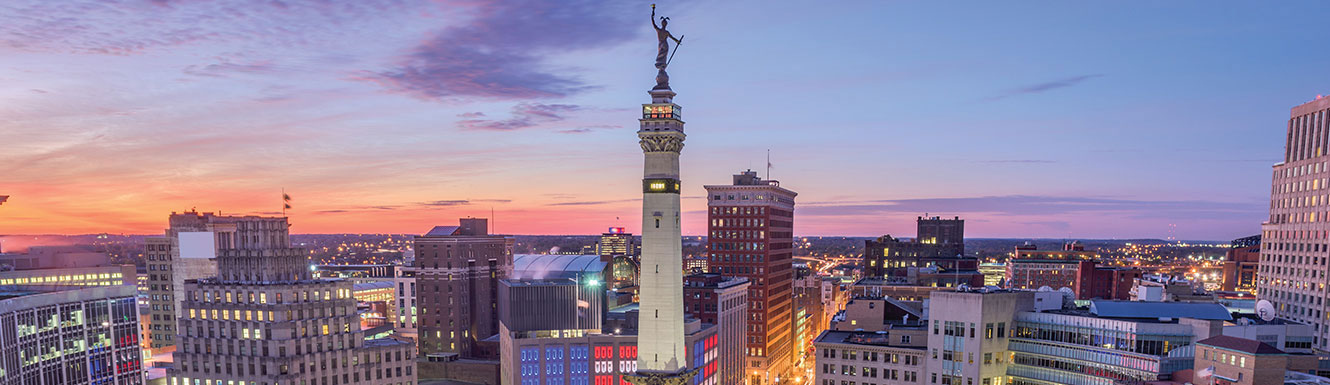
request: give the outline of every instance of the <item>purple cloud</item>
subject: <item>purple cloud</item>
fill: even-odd
[[[594,88],[566,70],[549,66],[542,57],[575,51],[612,46],[633,38],[647,18],[639,8],[626,9],[626,3],[579,0],[552,2],[532,0],[468,2],[475,17],[465,24],[446,28],[422,42],[394,68],[372,74],[368,78],[392,90],[420,98],[434,100],[450,97],[476,97],[502,99],[521,99],[561,97]]]
[[[269,72],[275,69],[271,62],[238,63],[225,60],[218,63],[206,65],[190,65],[184,68],[183,72],[190,75],[209,77],[227,77],[233,74],[252,74]]]
[[[1023,224],[1048,228],[1053,230],[1064,231],[1070,230],[1072,227],[1071,223],[1066,221],[1030,221],[1026,222],[1020,222]]]
[[[496,203],[510,203],[513,201],[510,199],[472,199],[471,202],[475,202]]]
[[[989,160],[975,161],[978,163],[1003,164],[1051,164],[1056,162],[1052,160],[1032,159],[1004,159],[1002,160]]]
[[[851,202],[808,202],[798,208],[798,215],[826,216],[899,214],[904,213],[947,212],[964,214],[987,213],[1002,215],[1078,215],[1118,213],[1135,218],[1204,218],[1208,219],[1260,217],[1264,215],[1264,206],[1259,204],[1219,202],[1202,200],[1169,201],[1118,199],[1106,198],[1010,195],[973,197],[878,200]]]
[[[586,133],[594,131],[601,129],[613,129],[622,128],[622,125],[593,125],[589,126],[585,126],[580,128],[568,129],[558,131],[558,133],[569,134],[575,134]]]
[[[25,51],[115,55],[136,55],[152,50],[183,46],[204,42],[259,42],[268,47],[292,47],[310,44],[311,37],[347,35],[359,23],[372,19],[389,18],[409,13],[417,5],[399,4],[393,0],[377,0],[334,2],[291,2],[269,1],[233,2],[94,0],[58,1],[18,0],[6,3],[0,15],[0,47]]]
[[[423,202],[418,202],[417,205],[428,206],[434,206],[438,207],[443,206],[454,206],[469,205],[471,201],[465,200],[437,200],[433,201]]]
[[[1049,81],[1026,86],[1019,88],[1007,91],[999,95],[988,98],[987,100],[992,101],[1025,94],[1035,94],[1068,87],[1074,86],[1090,79],[1103,76],[1102,74],[1087,74]]]
[[[586,201],[562,202],[548,204],[548,206],[578,206],[601,205],[605,204],[618,203],[639,201],[642,199],[621,199],[619,200]]]
[[[536,126],[542,124],[565,120],[564,113],[578,111],[583,108],[577,105],[561,104],[522,103],[513,107],[510,118],[501,120],[467,119],[458,121],[458,127],[465,129],[499,131],[509,131]]]

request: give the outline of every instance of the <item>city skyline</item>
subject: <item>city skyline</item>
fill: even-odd
[[[282,189],[295,197],[290,214],[297,233],[415,233],[460,216],[493,217],[494,232],[514,234],[596,234],[613,225],[638,234],[637,162],[609,161],[633,158],[632,120],[652,72],[639,58],[649,56],[648,3],[444,2],[421,6],[368,1],[315,7],[298,4],[28,3],[0,13],[0,79],[11,85],[0,92],[0,134],[13,140],[0,155],[0,194],[11,196],[0,208],[0,233],[155,233],[169,212],[189,210],[268,215],[280,213]],[[766,150],[772,150],[772,176],[801,194],[795,231],[798,235],[910,236],[912,220],[926,214],[965,218],[973,237],[1230,239],[1257,233],[1268,209],[1270,166],[1280,160],[1286,110],[1330,89],[1325,81],[1308,80],[1327,53],[1293,49],[1312,42],[1317,3],[1216,9],[1197,2],[1142,6],[1044,4],[1027,8],[978,3],[948,12],[948,23],[935,23],[941,11],[922,4],[831,4],[816,8],[695,3],[662,3],[662,15],[677,17],[689,59],[670,65],[692,135],[682,167],[684,235],[700,235],[707,226],[702,185],[723,183],[735,172],[751,168],[766,176]]]

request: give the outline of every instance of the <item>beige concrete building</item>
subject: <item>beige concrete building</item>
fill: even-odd
[[[396,314],[392,318],[395,331],[401,335],[412,338],[418,338],[417,321],[418,310],[416,293],[417,289],[417,284],[414,271],[402,266],[395,266],[394,271],[394,277],[392,281],[396,285],[397,295],[397,304],[395,308]]]
[[[1011,354],[1008,348],[1015,326],[1014,318],[1017,313],[1034,310],[1035,292],[1000,292],[937,291],[930,294],[927,370],[929,375],[924,380],[932,384],[957,385],[981,385],[1006,384]]]
[[[1323,351],[1328,349],[1327,339],[1330,335],[1330,300],[1325,289],[1330,271],[1330,203],[1330,148],[1330,98],[1318,98],[1291,109],[1285,134],[1285,152],[1283,161],[1273,166],[1269,215],[1262,228],[1257,289],[1257,298],[1273,302],[1278,317],[1314,325],[1317,334],[1314,346]]]
[[[185,281],[213,277],[217,274],[216,256],[220,250],[234,248],[286,247],[289,243],[285,218],[252,216],[230,216],[192,211],[182,213],[172,213],[168,220],[169,225],[162,237],[150,237],[145,240],[145,258],[148,271],[149,322],[147,340],[153,354],[172,351],[177,333],[177,321],[183,314],[176,304],[183,298]],[[238,235],[243,230],[247,235]]]
[[[928,350],[925,345],[928,339],[923,328],[903,328],[884,331],[824,331],[814,342],[815,352],[814,385],[836,385],[848,383],[886,385],[926,383],[925,356]]]
[[[366,340],[361,329],[351,282],[342,280],[322,280],[313,278],[306,250],[288,246],[286,218],[266,218],[262,220],[239,222],[217,250],[217,277],[186,281],[180,303],[181,314],[173,359],[174,367],[167,372],[173,385],[195,385],[244,383],[254,385],[414,384],[416,377],[415,350],[412,341],[389,339]]]

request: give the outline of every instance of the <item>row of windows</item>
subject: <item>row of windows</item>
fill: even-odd
[[[1144,334],[1090,327],[1084,327],[1065,325],[1054,325],[1030,323],[1021,323],[1013,329],[1013,337],[1074,344],[1099,347],[1149,355],[1162,356],[1177,347],[1186,345],[1190,343],[1190,337],[1186,336],[1159,334]]]
[[[760,200],[765,201],[767,200],[776,201],[780,200],[776,197],[771,195],[761,194],[755,194],[751,195],[747,194],[740,194],[729,193],[725,194],[712,194],[712,201],[729,200]]]
[[[0,279],[0,285],[52,284],[69,285],[115,285],[124,284],[122,278],[122,273],[102,273],[100,274],[89,274],[40,276],[36,275],[21,277]]]
[[[191,290],[186,294],[195,301],[227,303],[253,303],[268,304],[267,292],[259,292],[235,290],[201,290]],[[309,290],[290,292],[288,298],[290,302],[284,301],[283,292],[275,292],[275,303],[292,303],[353,298],[351,289],[340,288],[335,291],[329,289],[319,290]],[[199,297],[202,292],[202,298]]]
[[[722,231],[714,230],[710,232],[709,238],[718,239],[766,239],[766,232],[763,230],[749,230],[745,231],[735,230],[726,230]]]
[[[837,355],[838,349],[830,348],[820,349],[822,358],[838,358],[846,360],[860,360],[870,362],[897,363],[902,363],[906,365],[918,365],[920,360],[918,356],[895,353],[888,353],[872,351],[862,351],[847,349],[843,349],[839,350],[839,358]],[[910,343],[910,336],[902,336],[901,342],[905,344]]]
[[[268,385],[269,382],[225,380],[217,380],[193,378],[181,376],[171,378],[171,385]],[[367,369],[364,373],[364,380],[391,378],[413,377],[413,365],[404,367],[371,369]],[[357,383],[361,382],[361,371],[352,373],[343,373],[341,379],[343,384]],[[338,384],[338,377],[333,375],[330,382],[327,376],[322,377],[322,382],[317,378],[310,379],[309,385],[328,384]],[[266,376],[268,370],[266,365],[259,365],[260,370],[256,371],[254,365],[250,364],[250,374],[261,373]],[[395,383],[394,385],[413,385],[412,379],[407,381]],[[288,374],[289,370],[286,365],[282,365],[281,374]],[[243,366],[237,365],[237,370],[243,375]],[[231,374],[231,367],[228,363],[226,374]],[[216,373],[221,374],[220,362]],[[307,383],[303,379],[300,383]],[[274,385],[280,385],[279,381]]]
[[[759,206],[712,206],[710,209],[712,215],[766,215],[766,208]]]
[[[882,368],[863,366],[857,371],[855,365],[839,365],[839,371],[836,364],[822,364],[820,368],[822,374],[837,374],[845,376],[858,376],[866,378],[879,378],[879,373],[882,379],[893,380],[902,380],[908,382],[917,382],[917,372],[895,369]]]
[[[759,242],[711,242],[708,247],[713,251],[762,251],[767,249],[767,244]]]
[[[951,336],[966,337],[965,322],[949,321],[942,322],[938,320],[933,320],[933,335],[941,334]],[[984,339],[1006,338],[1006,322],[999,323],[989,323],[985,324]],[[975,338],[976,324],[972,322],[968,324],[969,328],[968,338]]]

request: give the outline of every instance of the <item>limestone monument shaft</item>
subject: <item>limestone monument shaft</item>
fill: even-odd
[[[651,103],[643,104],[638,135],[644,156],[642,223],[641,282],[638,340],[637,373],[628,377],[632,383],[639,385],[684,385],[692,376],[686,355],[683,298],[679,159],[685,137],[680,107],[671,100],[676,94],[671,90],[665,70],[670,61],[669,40],[681,44],[682,38],[675,38],[666,28],[669,19],[662,17],[658,26],[653,5],[652,20],[659,42],[655,66],[658,70],[655,87],[649,91]]]

